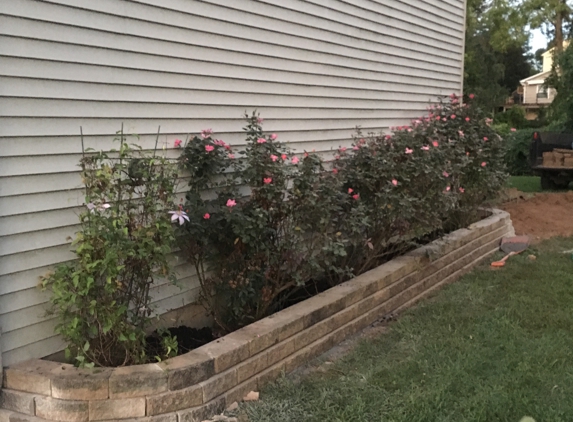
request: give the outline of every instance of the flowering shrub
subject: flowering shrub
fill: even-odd
[[[430,114],[409,126],[395,129],[392,135],[357,134],[352,149],[341,148],[332,163],[323,163],[317,155],[307,153],[301,158],[293,154],[278,141],[276,135],[265,136],[257,115],[247,116],[247,148],[235,157],[226,143],[213,139],[210,130],[186,144],[181,160],[182,166],[191,173],[190,188],[185,207],[190,210],[191,225],[184,226],[180,244],[195,265],[202,285],[202,299],[222,329],[228,331],[268,315],[299,287],[322,280],[335,284],[378,265],[393,255],[402,252],[423,237],[464,226],[478,219],[480,206],[495,195],[505,180],[501,139],[476,107],[459,103],[460,99],[453,95],[447,103],[442,101],[430,109]]]
[[[81,227],[72,244],[78,260],[59,266],[42,280],[44,287],[51,287],[52,312],[60,319],[55,330],[69,343],[65,353],[80,365],[118,366],[145,362],[148,358],[145,352],[145,334],[152,318],[150,288],[159,278],[175,281],[174,273],[168,261],[174,240],[174,230],[172,221],[179,225],[187,221],[186,213],[180,208],[173,209],[175,179],[177,174],[177,166],[166,158],[144,153],[139,149],[126,143],[122,133],[120,149],[111,155],[102,152],[85,155],[81,162],[81,173],[86,193],[86,210],[80,214]],[[169,345],[164,357],[176,352],[176,341],[164,338],[164,344]]]
[[[478,219],[481,205],[496,194],[505,181],[502,140],[475,106],[460,103],[456,95],[431,107],[429,115],[413,122],[411,126],[395,128],[392,134],[356,134],[352,148],[340,148],[332,162],[323,162],[314,152],[295,155],[279,141],[277,134],[264,134],[257,114],[246,115],[246,148],[237,153],[209,129],[185,143],[175,139],[174,146],[183,150],[178,163],[190,182],[184,205],[173,207],[178,168],[175,163],[127,144],[122,133],[118,152],[86,154],[81,162],[87,208],[80,216],[81,228],[73,242],[76,261],[59,266],[43,279],[43,285],[52,289],[52,310],[60,320],[55,330],[69,343],[66,353],[81,365],[114,366],[147,362],[145,335],[152,318],[150,287],[160,279],[176,282],[168,257],[175,242],[195,267],[202,289],[201,299],[223,331],[230,331],[268,315],[283,306],[295,292],[314,283],[334,285],[374,267],[423,239],[466,225]],[[177,341],[161,330],[162,355],[154,356],[160,360],[176,353]]]
[[[499,191],[504,185],[507,178],[504,162],[504,147],[502,139],[491,126],[492,120],[485,117],[480,109],[469,104],[462,104],[456,96],[452,95],[449,103],[441,102],[432,109],[426,125],[421,125],[420,131],[425,132],[433,139],[437,141],[445,150],[445,170],[449,175],[449,182],[446,188],[450,192],[455,192],[457,196],[453,208],[447,215],[447,229],[454,229],[466,226],[479,218],[480,208],[487,201],[495,198]]]
[[[359,132],[356,137],[352,154],[343,151],[340,158],[334,162],[334,168],[339,176],[344,179],[345,188],[351,189],[355,195],[359,195],[359,201],[363,204],[368,224],[364,225],[363,234],[367,248],[359,246],[352,262],[348,264],[358,274],[375,266],[386,257],[399,253],[411,246],[409,240],[417,239],[441,228],[445,213],[452,205],[452,196],[443,194],[447,184],[442,173],[444,156],[429,140],[422,132],[397,131],[394,135],[372,135],[364,138]]]
[[[217,324],[225,330],[231,330],[265,316],[273,310],[279,297],[298,286],[303,286],[310,280],[325,276],[328,271],[338,272],[336,256],[345,253],[345,239],[336,227],[342,213],[343,203],[347,201],[335,179],[326,174],[319,159],[307,154],[301,159],[282,146],[275,135],[264,136],[258,115],[247,116],[247,147],[239,153],[240,158],[235,158],[227,145],[208,136],[195,138],[186,145],[181,161],[182,166],[193,174],[200,168],[215,168],[230,175],[217,187],[215,200],[205,200],[201,193],[216,186],[216,173],[204,172],[190,179],[190,188],[186,205],[195,216],[188,227],[184,227],[181,246],[195,265],[202,287],[202,299],[214,316]],[[250,187],[249,195],[241,195],[237,186]],[[224,154],[230,154],[232,158],[225,164]],[[206,272],[206,263],[213,269],[210,273]]]

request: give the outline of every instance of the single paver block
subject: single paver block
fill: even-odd
[[[199,385],[180,390],[170,391],[162,394],[149,396],[146,398],[147,402],[147,415],[158,415],[166,413],[174,412],[185,409],[198,406],[203,403],[203,388]]]
[[[2,389],[0,392],[0,408],[7,410],[9,410],[27,415],[35,416],[35,399],[36,395],[7,389]]]
[[[194,350],[190,352],[167,360],[159,365],[168,373],[168,386],[169,390],[177,390],[186,388],[197,384],[211,377],[215,373],[214,368],[214,360],[208,355],[197,350]]]
[[[110,397],[115,399],[140,397],[152,394],[158,394],[167,391],[168,387],[168,374],[157,364],[148,364],[146,365],[140,365],[118,368],[115,369],[109,379],[109,393]]]
[[[67,422],[87,422],[89,419],[88,402],[84,401],[68,400],[63,400],[50,397],[36,397],[36,416],[49,420]]]
[[[94,401],[89,401],[89,421],[95,420],[93,421],[125,419],[141,417],[145,416],[146,408],[146,402],[145,398],[132,398],[130,399],[113,399]]]

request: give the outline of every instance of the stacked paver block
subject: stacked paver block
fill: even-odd
[[[491,216],[465,229],[458,230],[438,240],[378,267],[351,280],[190,352],[160,363],[118,368],[78,369],[70,365],[42,360],[32,360],[4,370],[3,388],[0,394],[0,422],[31,422],[54,421],[77,422],[122,420],[132,422],[192,422],[204,420],[272,380],[299,367],[390,312],[409,306],[441,285],[454,281],[499,248],[500,238],[514,234],[509,214],[494,209]]]

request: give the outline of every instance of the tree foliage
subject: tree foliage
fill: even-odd
[[[480,106],[490,112],[499,106],[519,85],[519,81],[529,76],[532,72],[531,59],[527,52],[529,48],[525,20],[514,0],[468,0],[464,86],[466,94],[475,93]]]
[[[563,50],[564,31],[565,27],[571,22],[572,4],[571,0],[524,0],[522,9],[525,16],[527,17],[529,26],[533,29],[540,28],[555,41],[556,50],[559,52]]]
[[[565,129],[569,131],[573,131],[573,47],[571,44],[566,50],[557,57],[557,64],[560,72],[554,72],[549,82],[557,91],[557,95],[550,109],[552,121],[563,124]]]

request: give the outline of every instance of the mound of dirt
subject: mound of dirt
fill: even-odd
[[[561,193],[541,193],[537,194],[531,198],[514,202],[504,204],[503,208],[510,213],[514,228],[517,235],[531,235],[533,242],[558,236],[573,236],[573,191]]]

